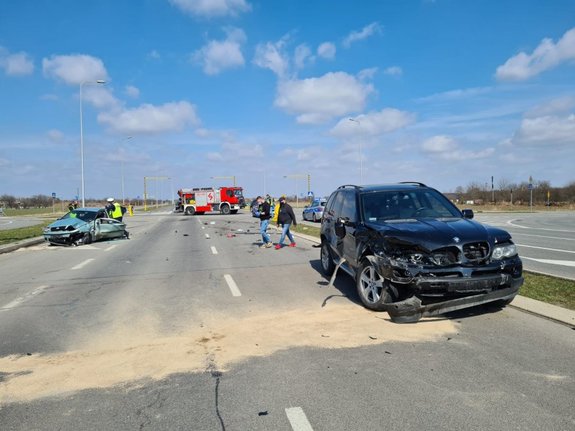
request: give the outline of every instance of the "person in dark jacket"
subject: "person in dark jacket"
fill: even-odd
[[[270,237],[267,231],[271,217],[271,207],[269,203],[262,198],[264,197],[258,196],[257,200],[259,205],[260,231],[262,238],[263,243],[259,248],[269,248],[273,245]]]
[[[295,247],[296,244],[292,235],[290,231],[290,227],[293,223],[293,226],[297,226],[297,221],[291,205],[288,204],[285,196],[281,196],[279,200],[279,212],[277,222],[278,226],[282,225],[282,233],[279,241],[275,248],[280,249],[284,246],[283,242],[286,236],[286,234],[290,242],[289,247]]]

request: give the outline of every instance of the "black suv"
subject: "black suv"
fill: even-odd
[[[413,322],[424,316],[429,316],[489,302],[505,305],[512,301],[523,282],[521,261],[509,233],[501,229],[481,224],[473,220],[473,210],[460,210],[438,191],[423,184],[410,182],[389,185],[361,186],[348,185],[339,187],[328,200],[321,223],[321,264],[323,272],[328,276],[332,275],[332,284],[339,267],[356,279],[357,293],[366,308],[387,311],[394,322]]]

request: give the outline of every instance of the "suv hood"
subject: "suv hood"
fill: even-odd
[[[460,218],[435,219],[429,218],[413,219],[392,221],[382,224],[369,224],[369,226],[379,232],[390,244],[418,246],[430,251],[447,246],[475,242],[487,241],[491,244],[507,241],[512,237],[506,231],[471,220]]]

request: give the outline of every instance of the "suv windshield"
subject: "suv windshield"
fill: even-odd
[[[441,194],[434,190],[426,189],[415,189],[417,190],[385,191],[366,193],[361,196],[361,202],[364,220],[370,222],[386,222],[396,220],[402,220],[420,218],[460,218],[461,214],[458,209]]]

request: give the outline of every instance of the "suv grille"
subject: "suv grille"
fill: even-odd
[[[470,261],[479,261],[487,258],[489,251],[489,244],[486,242],[477,242],[475,243],[471,243],[463,245],[463,251],[466,258]]]
[[[431,253],[430,258],[435,265],[440,266],[447,266],[457,264],[459,261],[459,250],[455,247],[448,247],[444,248],[435,250]]]

